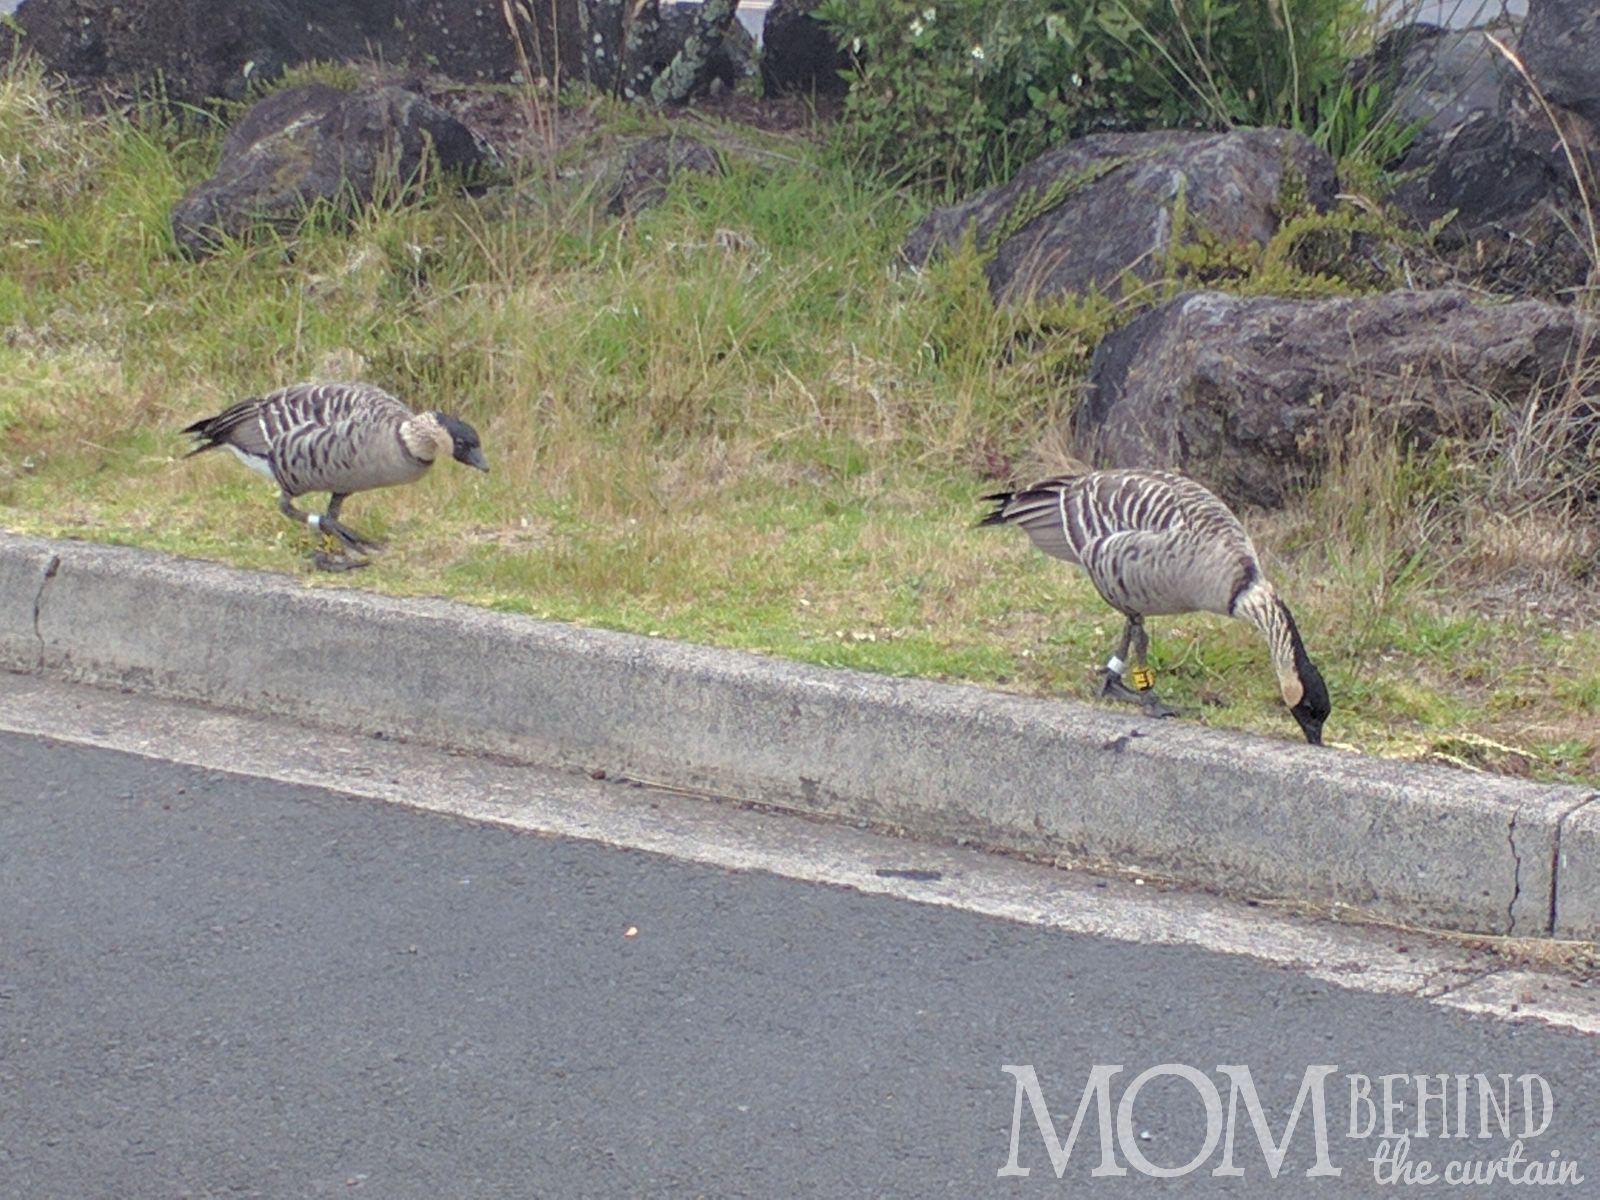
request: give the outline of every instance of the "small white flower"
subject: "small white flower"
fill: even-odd
[[[920,37],[924,31],[925,27],[921,20],[913,20],[908,30],[913,37]]]
[[[931,23],[936,19],[936,9],[931,6],[924,9],[922,13],[922,17],[924,21]]]
[[[984,48],[980,45],[974,45],[970,52],[973,59],[980,62],[984,61],[985,57]]]
[[[1082,76],[1075,72],[1071,76],[1071,82],[1074,87],[1081,87],[1083,82]]]

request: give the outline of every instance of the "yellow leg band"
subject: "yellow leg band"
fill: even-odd
[[[1154,672],[1146,666],[1138,666],[1130,669],[1129,678],[1134,688],[1140,691],[1150,690],[1153,686],[1154,680]]]

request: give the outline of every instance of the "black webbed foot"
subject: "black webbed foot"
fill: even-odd
[[[319,549],[310,556],[313,566],[320,570],[332,572],[344,572],[370,566],[370,559],[347,552],[331,553]]]
[[[1180,715],[1180,710],[1169,705],[1162,701],[1151,690],[1143,693],[1140,705],[1146,715],[1155,719],[1161,719],[1173,717]]]
[[[383,543],[360,534],[334,519],[323,516],[319,523],[319,528],[336,537],[351,551],[361,552],[382,549]]]
[[[1100,698],[1142,706],[1145,700],[1145,694],[1130,688],[1119,674],[1107,668],[1100,668],[1101,684],[1099,694]]]
[[[1119,674],[1107,668],[1100,668],[1101,679],[1100,698],[1135,705],[1151,718],[1165,718],[1179,715],[1179,710],[1166,704],[1151,690],[1138,690],[1129,686]]]

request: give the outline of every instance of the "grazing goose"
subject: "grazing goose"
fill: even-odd
[[[338,520],[342,504],[352,493],[411,482],[421,477],[441,454],[485,472],[489,470],[476,432],[469,424],[443,412],[413,413],[403,402],[374,385],[362,383],[305,383],[238,402],[217,415],[193,423],[182,431],[199,439],[189,456],[224,446],[251,468],[273,479],[281,490],[279,508],[289,518],[337,539],[351,553],[376,548],[379,544],[349,529]],[[322,490],[332,494],[325,514],[302,512],[291,503],[295,497]],[[334,557],[318,552],[312,559],[322,569],[339,570],[366,565],[366,558]]]
[[[1152,692],[1153,676],[1146,663],[1148,639],[1143,623],[1144,617],[1204,611],[1235,617],[1252,624],[1265,637],[1285,702],[1311,744],[1318,744],[1331,705],[1325,683],[1308,656],[1292,616],[1262,572],[1256,550],[1237,517],[1219,498],[1194,480],[1163,471],[1107,470],[1050,478],[1026,489],[983,497],[998,506],[981,521],[982,525],[1019,524],[1042,552],[1082,566],[1104,600],[1126,616],[1126,623],[1118,648],[1102,670],[1102,696],[1138,704],[1153,716],[1174,715]],[[1130,658],[1133,689],[1123,682],[1124,658]]]

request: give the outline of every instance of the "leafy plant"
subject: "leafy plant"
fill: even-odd
[[[1005,177],[1019,164],[1061,139],[1102,130],[1253,125],[1317,128],[1324,94],[1341,86],[1350,47],[1368,23],[1357,0],[1108,0],[830,0],[817,10],[862,63],[847,102],[846,143],[851,149],[919,182],[961,191]]]

